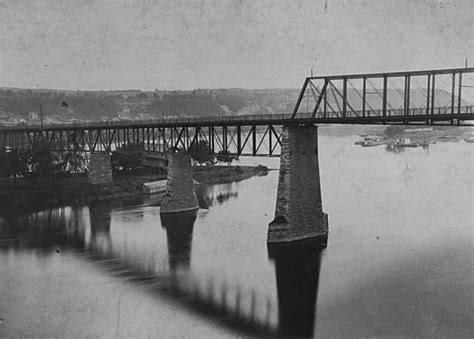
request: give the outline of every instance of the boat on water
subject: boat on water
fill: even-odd
[[[363,140],[356,141],[355,144],[356,145],[360,145],[363,147],[369,147],[381,145],[383,144],[382,139],[381,137],[375,136],[365,136]]]
[[[378,140],[364,140],[361,145],[363,147],[371,147],[378,146],[383,144],[384,143]]]
[[[394,144],[398,147],[417,147],[422,145],[422,143],[412,142],[410,138],[401,138]]]

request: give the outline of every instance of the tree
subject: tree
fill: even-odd
[[[9,176],[13,176],[15,184],[17,182],[17,178],[25,175],[28,171],[28,151],[18,150],[15,149],[5,153],[6,165],[6,174]]]
[[[216,156],[216,160],[220,163],[227,163],[227,165],[231,165],[231,164],[234,160],[238,160],[238,155],[234,155],[226,151],[219,151]]]
[[[73,134],[70,143],[69,141],[69,146],[65,152],[64,156],[64,160],[67,164],[67,171],[71,173],[77,173],[82,172],[86,169],[87,159],[85,152],[84,147],[79,143],[75,134]]]
[[[127,143],[120,147],[116,151],[112,151],[111,160],[112,171],[133,171],[137,170],[140,166],[143,158],[144,148],[144,143],[137,144],[133,143]]]
[[[6,177],[8,176],[8,172],[7,155],[6,151],[2,148],[1,150],[0,148],[0,177]]]
[[[66,172],[67,163],[61,155],[61,151],[57,151],[52,143],[46,140],[41,140],[43,141],[36,142],[29,153],[28,165],[31,171],[33,178],[44,178],[50,181],[58,174]]]
[[[209,146],[209,145],[207,141],[200,141],[199,143],[195,143],[189,148],[188,153],[191,155],[192,159],[201,165],[203,164],[210,165],[214,164],[215,160],[215,156]]]

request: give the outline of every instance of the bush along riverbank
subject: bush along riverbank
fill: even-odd
[[[111,164],[113,176],[113,182],[102,185],[94,185],[90,183],[87,176],[88,169],[88,157],[77,140],[73,140],[67,144],[55,144],[47,140],[41,140],[34,144],[30,150],[0,150],[0,202],[2,209],[31,207],[36,208],[43,206],[57,206],[90,203],[94,201],[129,197],[141,195],[143,191],[143,183],[166,179],[166,170],[157,166],[151,167],[143,162],[147,158],[143,143],[126,143],[111,153]],[[213,153],[205,140],[192,145],[188,151],[191,156],[194,166],[194,179],[201,183],[222,183],[243,180],[253,176],[266,174],[268,170],[265,166],[252,167],[248,166],[231,166],[233,161],[238,160],[238,156],[224,151]]]
[[[101,185],[94,185],[89,182],[87,176],[83,174],[71,175],[47,180],[42,178],[30,179],[19,179],[14,181],[10,178],[4,178],[0,183],[0,202],[3,211],[9,209],[40,208],[44,207],[83,204],[91,203],[95,201],[126,198],[143,195],[143,183],[166,179],[166,173],[154,173],[150,171],[128,171],[114,174],[113,182]],[[267,167],[260,165],[256,167],[250,166],[193,166],[193,177],[199,184],[216,184],[243,180],[258,175],[265,175],[269,172]]]

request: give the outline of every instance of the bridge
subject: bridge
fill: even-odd
[[[112,181],[109,153],[125,145],[134,145],[138,148],[167,155],[169,162],[167,192],[161,206],[161,214],[192,211],[199,207],[193,191],[191,159],[188,151],[193,145],[205,141],[213,153],[222,152],[241,155],[260,156],[280,156],[280,172],[275,217],[269,228],[268,243],[290,242],[317,237],[327,239],[328,225],[327,216],[322,209],[318,156],[318,141],[317,124],[416,124],[466,126],[474,120],[474,68],[457,68],[453,69],[306,77],[292,113],[283,114],[169,119],[141,121],[114,121],[49,125],[30,125],[0,128],[0,149],[12,150],[33,149],[38,142],[46,140],[57,146],[59,150],[78,150],[90,153],[89,179],[95,184],[104,184]]]
[[[407,124],[470,125],[474,117],[474,68],[452,69],[308,77],[305,80],[292,113],[285,114],[249,115],[237,116],[212,116],[196,118],[175,118],[163,119],[52,124],[44,125],[39,124],[16,126],[0,126],[0,147],[11,149],[31,149],[39,140],[48,140],[54,144],[69,148],[76,144],[86,152],[110,152],[125,144],[142,145],[145,150],[166,153],[176,149],[186,150],[194,144],[203,141],[207,141],[213,152],[225,152],[247,156],[278,156],[280,151],[283,125],[292,124]]]

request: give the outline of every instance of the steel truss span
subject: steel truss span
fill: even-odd
[[[292,114],[292,118],[297,118],[299,112],[309,114],[314,118],[327,119],[343,119],[352,118],[361,123],[374,120],[374,122],[391,123],[391,117],[404,118],[397,121],[408,124],[423,119],[428,123],[433,123],[430,117],[436,115],[445,115],[446,122],[455,123],[459,116],[473,113],[472,108],[474,101],[474,68],[449,69],[380,73],[307,77],[301,90]]]
[[[205,140],[213,152],[227,152],[233,154],[256,156],[278,156],[280,152],[282,126],[290,124],[413,124],[470,125],[474,120],[474,68],[453,69],[311,77],[306,78],[292,113],[282,114],[189,118],[154,120],[113,121],[43,125],[0,126],[0,149],[31,149],[38,141],[47,140],[61,149],[79,149],[87,151],[112,151],[124,145],[131,145],[141,149],[165,153],[175,149],[187,150],[194,144]]]
[[[32,149],[37,142],[48,141],[58,146],[57,151],[80,149],[89,152],[103,151],[108,152],[115,150],[125,145],[147,151],[167,153],[173,150],[188,150],[193,144],[197,144],[203,141],[207,142],[211,150],[216,153],[223,152],[234,154],[253,156],[279,156],[281,144],[282,125],[266,124],[268,125],[232,126],[198,126],[110,127],[106,127],[90,129],[32,130],[11,130],[4,134],[4,145],[9,149]]]

